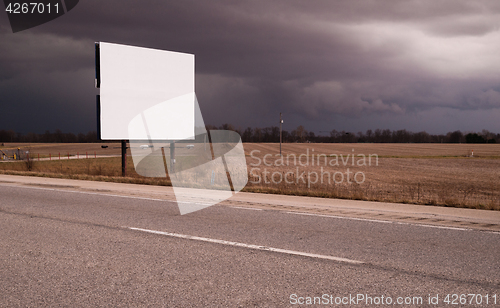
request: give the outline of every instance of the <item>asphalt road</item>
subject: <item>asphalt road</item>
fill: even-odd
[[[500,233],[443,226],[391,223],[387,221],[312,214],[305,212],[219,205],[186,215],[180,216],[174,202],[161,199],[113,195],[104,192],[67,190],[40,186],[17,185],[0,182],[0,307],[99,307],[273,307],[320,306],[366,307],[377,306],[416,307],[500,307]],[[450,306],[444,302],[447,294],[457,294],[456,305],[452,305],[454,295],[449,296]],[[467,303],[460,304],[460,294],[465,294]],[[315,298],[317,305],[306,305]],[[483,305],[474,305],[481,297]]]

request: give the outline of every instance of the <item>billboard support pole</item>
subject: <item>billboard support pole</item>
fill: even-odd
[[[121,140],[121,147],[122,169],[122,176],[125,177],[126,175],[126,170],[127,156],[126,151],[127,147],[126,144],[126,140]]]
[[[169,169],[173,172],[171,173],[175,173],[175,142],[171,142],[170,145],[170,160],[171,158],[170,164],[171,168]]]

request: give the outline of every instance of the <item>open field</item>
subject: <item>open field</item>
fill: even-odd
[[[282,146],[282,151],[285,155],[289,153],[302,154],[314,149],[316,154],[320,153],[329,154],[351,154],[353,149],[356,154],[376,154],[380,157],[410,158],[427,157],[464,157],[468,154],[470,150],[474,150],[474,157],[483,157],[500,158],[500,144],[438,144],[434,143],[426,144],[412,144],[402,143],[398,144],[386,143],[284,143]],[[34,153],[38,153],[46,156],[50,153],[54,156],[58,153],[64,154],[68,153],[72,154],[89,152],[93,154],[95,150],[97,155],[120,155],[120,143],[114,143],[33,143],[29,144],[23,143],[5,143],[0,149],[7,150],[13,150],[19,148],[26,150],[30,149]],[[273,143],[244,143],[245,152],[249,155],[252,150],[259,150],[264,154],[269,153],[274,155],[279,153],[279,144]],[[101,145],[107,145],[109,148],[102,148]]]
[[[250,181],[244,190],[257,192],[315,196],[322,197],[438,205],[500,210],[500,145],[496,144],[315,144],[283,144],[283,162],[279,158],[279,144],[250,144],[244,144]],[[121,178],[120,157],[107,158],[34,162],[32,171],[52,176],[160,185],[170,185],[169,178],[144,178],[135,173],[130,156],[128,162],[128,178]],[[120,151],[118,143],[110,143],[108,149],[101,149],[101,144],[6,144],[3,148],[30,148],[33,154],[66,153],[74,154],[97,151],[97,155],[118,155]],[[0,163],[0,172],[22,173],[27,171],[25,162]],[[469,157],[470,150],[474,150],[474,157]]]
[[[247,158],[250,176],[249,180],[255,182],[246,187],[265,190],[274,189],[279,193],[287,193],[292,191],[296,194],[366,200],[454,206],[491,209],[500,209],[500,145],[430,144],[287,144],[283,147],[284,166],[279,166],[281,161],[276,161],[280,146],[268,144],[249,144],[244,147],[250,154]],[[273,162],[271,166],[267,166],[262,158],[268,153],[272,153],[272,157],[268,156],[267,163]],[[474,147],[474,157],[467,157],[467,149]],[[346,173],[350,174],[350,184]],[[304,172],[303,178],[297,179]],[[327,154],[327,157],[317,154]],[[294,153],[297,158],[294,162]]]
[[[301,154],[305,154],[309,148],[309,156],[314,148],[314,154],[341,154],[345,155],[353,153],[353,148],[355,154],[376,154],[380,157],[409,158],[446,157],[450,158],[467,156],[470,150],[474,150],[474,157],[491,158],[500,158],[500,144],[440,144],[436,143],[424,144],[392,143],[293,143],[286,143],[282,145],[282,153],[285,155],[290,153]],[[279,154],[279,144],[269,143],[245,143],[245,152],[249,153],[253,150],[260,150],[262,153]]]

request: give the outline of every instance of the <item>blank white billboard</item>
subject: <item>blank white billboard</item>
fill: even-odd
[[[100,81],[100,126],[101,140],[172,140],[193,139],[195,135],[195,93],[194,80],[195,76],[194,55],[190,54],[100,42],[99,45],[97,77]]]

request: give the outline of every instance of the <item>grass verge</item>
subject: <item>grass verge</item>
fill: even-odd
[[[262,184],[249,182],[242,191],[247,192],[328,198],[416,204],[477,209],[500,210],[500,200],[496,182],[490,185],[456,182],[451,183],[446,180],[439,179],[432,181],[416,181],[370,182],[362,184],[319,185],[310,186],[309,183],[298,183]],[[127,177],[121,177],[121,158],[117,157],[104,158],[42,161],[33,161],[29,163],[25,161],[0,163],[0,174],[85,180],[148,185],[171,186],[170,177],[153,178],[143,177],[136,173],[133,167],[133,160],[129,157],[127,163]],[[391,173],[381,169],[380,174]]]

